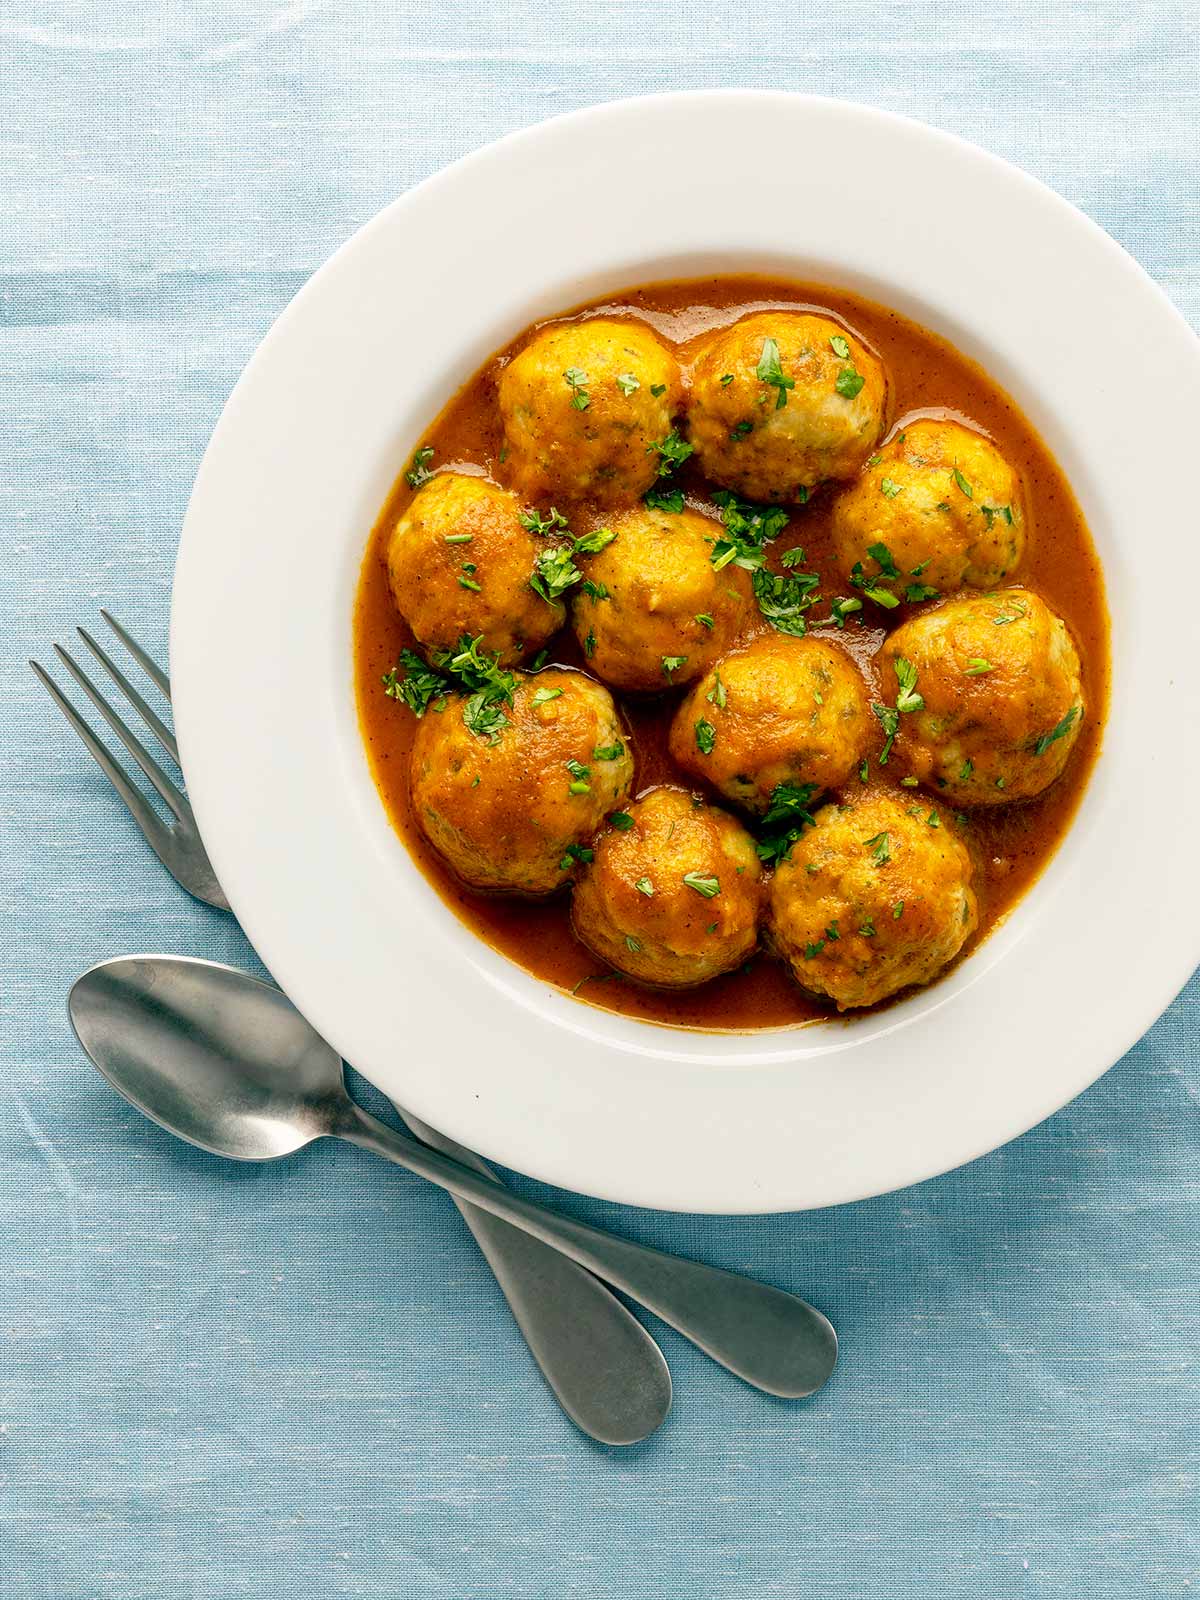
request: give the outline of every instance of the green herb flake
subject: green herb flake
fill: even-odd
[[[597,554],[614,541],[617,536],[614,531],[606,527],[601,527],[576,539],[574,545],[574,554]]]
[[[700,614],[695,614],[694,620],[701,626],[710,631],[714,629],[715,625],[715,618],[710,614],[702,613]]]
[[[852,363],[839,369],[835,381],[835,390],[839,396],[849,399],[855,399],[865,385],[865,379],[855,368]]]
[[[788,391],[794,388],[796,380],[785,375],[781,364],[779,348],[775,338],[768,337],[763,340],[762,351],[756,369],[756,375],[759,381],[777,390],[775,409],[782,409],[787,403]]]
[[[834,919],[825,929],[825,937],[828,942],[836,942],[840,940],[840,933],[838,930],[838,921]]]
[[[904,486],[896,483],[889,476],[884,476],[880,482],[880,491],[885,498],[893,499],[899,495],[902,491]]]
[[[563,695],[564,691],[561,687],[551,688],[542,687],[535,691],[531,702],[533,708],[537,708]]]
[[[905,599],[910,603],[917,603],[938,597],[940,592],[937,588],[929,585],[913,584],[908,584],[905,589]]]
[[[963,495],[971,501],[974,497],[972,487],[956,465],[953,470],[953,478],[956,485]]]
[[[669,433],[659,440],[653,441],[646,447],[646,454],[658,454],[657,476],[661,478],[668,476],[691,457],[695,447],[681,436],[677,428],[673,428]]]
[[[650,391],[651,395],[657,398],[662,396],[666,392],[667,386],[665,383],[650,385]]]
[[[731,441],[736,441],[745,437],[753,431],[753,424],[752,420],[744,419],[735,424],[731,429],[729,433],[729,437]]]
[[[585,864],[591,863],[594,859],[594,851],[589,847],[573,843],[566,846],[566,851],[559,864],[559,871],[567,871],[574,863]]]
[[[718,709],[724,709],[727,703],[727,692],[718,668],[714,670],[714,687],[707,693],[706,698],[709,702],[714,704]]]
[[[914,788],[918,786],[918,779],[914,776],[909,775],[900,779],[901,786],[909,788]]]
[[[899,730],[899,714],[895,708],[877,703],[872,703],[871,709],[882,725],[885,736],[885,741],[879,757],[880,766],[886,765]]]
[[[896,657],[894,664],[894,669],[898,684],[898,691],[896,701],[896,710],[902,714],[915,712],[924,708],[924,698],[915,690],[918,676],[916,667],[904,657]]]
[[[623,396],[627,397],[640,388],[640,380],[629,372],[617,375],[616,382]]]
[[[569,533],[568,520],[553,506],[544,518],[535,507],[530,507],[519,514],[518,521],[522,527],[538,536],[547,536],[554,533]]]
[[[869,760],[865,756],[860,762],[858,769],[858,775],[861,783],[865,785],[869,779]]]
[[[905,902],[902,900],[895,903],[892,910],[892,914],[893,920],[898,920],[902,915],[905,908]]]
[[[448,544],[453,545],[464,545],[473,541],[474,535],[467,533],[465,534],[451,534],[443,536],[443,541]]]
[[[867,938],[876,937],[876,928],[873,919],[868,918],[858,927],[858,933],[862,936]]]
[[[653,897],[655,891],[651,881],[648,877],[643,876],[636,882],[635,887],[637,891],[646,897]]]
[[[431,477],[428,467],[429,462],[433,459],[435,453],[432,446],[424,446],[415,451],[408,469],[405,474],[405,480],[410,488],[417,489]]]
[[[673,673],[679,670],[686,662],[688,658],[685,654],[677,656],[663,656],[661,660],[662,670],[669,683],[673,681]]]
[[[1080,714],[1080,708],[1077,704],[1071,708],[1057,725],[1053,729],[1039,737],[1033,745],[1033,752],[1035,756],[1041,757],[1050,746],[1067,735]]]
[[[590,404],[590,395],[584,386],[588,380],[587,373],[579,368],[572,367],[565,370],[562,376],[571,391],[571,405],[578,411],[585,411]]]
[[[618,832],[626,832],[632,829],[634,825],[634,818],[626,811],[614,811],[609,818],[610,825]]]
[[[972,676],[981,676],[994,670],[993,664],[984,658],[969,658],[963,675]]]
[[[534,571],[529,581],[530,587],[540,598],[551,604],[556,603],[561,595],[581,580],[582,574],[574,561],[574,551],[571,546],[562,545],[548,548],[539,552],[535,561]]]
[[[625,937],[625,944],[630,953],[636,954],[641,952],[642,948],[642,943],[632,935],[628,934]]]
[[[806,943],[804,949],[803,955],[806,960],[812,960],[819,956],[825,947],[826,942],[823,938],[816,941]]]
[[[883,831],[863,841],[864,846],[870,851],[874,864],[879,867],[886,865],[891,859],[890,850],[890,836],[887,831]]]
[[[760,823],[760,834],[756,846],[757,853],[762,861],[769,864],[785,859],[805,828],[814,824],[810,808],[812,800],[817,791],[816,785],[809,783],[802,784],[782,783],[773,788],[768,808]]]
[[[778,632],[803,638],[807,627],[805,615],[813,605],[820,578],[816,573],[773,574],[763,567],[752,572],[752,587],[761,614]]]
[[[619,759],[624,753],[624,745],[619,741],[615,741],[609,744],[594,747],[593,758],[597,760],[608,761]]]
[[[439,672],[432,669],[419,655],[408,649],[403,649],[397,667],[385,674],[382,681],[387,696],[402,702],[420,719],[433,703],[444,700],[451,687],[450,681]]]
[[[649,508],[677,515],[683,511],[685,502],[682,490],[674,487],[661,487],[655,484],[643,496],[643,503]]]
[[[705,719],[700,719],[695,724],[694,731],[696,745],[701,754],[707,756],[711,754],[715,746],[716,738],[716,731],[713,725]]]
[[[710,899],[716,896],[720,891],[719,879],[713,875],[707,875],[692,871],[681,876],[683,883],[704,898]]]
[[[851,350],[849,343],[845,337],[839,334],[830,337],[829,344],[835,355],[844,361],[850,360]]]

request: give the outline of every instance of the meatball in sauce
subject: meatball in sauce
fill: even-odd
[[[1029,421],[988,374],[938,336],[883,306],[834,287],[736,275],[634,288],[526,330],[473,376],[411,447],[369,540],[352,624],[356,699],[370,770],[398,835],[441,897],[476,934],[564,996],[664,1025],[749,1031],[853,1016],[913,992],[963,961],[1033,883],[1069,826],[1098,753],[1108,697],[1108,626],[1100,565],[1070,486]]]

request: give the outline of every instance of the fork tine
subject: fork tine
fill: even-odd
[[[81,625],[76,629],[84,643],[105,668],[129,700],[143,720],[175,762],[179,765],[179,753],[174,734],[158,716],[106,652]]]
[[[132,656],[167,698],[170,699],[171,693],[169,677],[105,608],[101,608],[101,615]]]
[[[157,853],[166,830],[165,824],[139,790],[131,784],[123,771],[48,674],[37,661],[29,661],[31,667],[127,807],[137,825]]]
[[[88,677],[64,648],[56,644],[54,649],[62,662],[127,749],[156,790],[178,819],[190,818],[190,809],[182,795],[124,721],[111,707]]]

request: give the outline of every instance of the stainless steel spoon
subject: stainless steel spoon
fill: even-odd
[[[626,1241],[528,1200],[376,1120],[353,1102],[346,1091],[341,1061],[278,989],[227,966],[187,958],[145,955],[111,959],[86,972],[71,989],[68,1011],[81,1045],[112,1086],[141,1111],[170,1132],[213,1153],[241,1160],[266,1160],[289,1154],[323,1136],[337,1137],[373,1151],[533,1235],[637,1300],[746,1382],[783,1398],[811,1395],[828,1380],[837,1359],[837,1337],[826,1317],[796,1296],[744,1277]]]

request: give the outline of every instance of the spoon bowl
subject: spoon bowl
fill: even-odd
[[[209,1153],[245,1161],[264,1161],[287,1155],[330,1132],[347,1097],[341,1059],[314,1031],[279,990],[248,975],[213,963],[150,955],[109,960],[82,975],[71,988],[68,1012],[80,1044],[109,1083],[152,1121]]]

